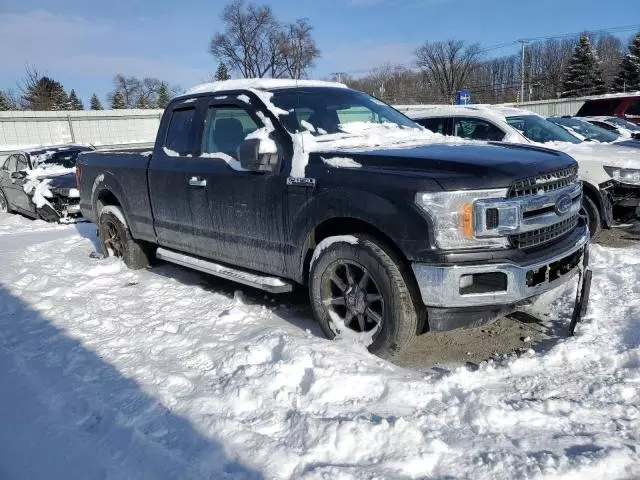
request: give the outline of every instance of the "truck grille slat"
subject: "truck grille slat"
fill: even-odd
[[[579,215],[575,215],[551,226],[529,232],[511,236],[510,240],[513,246],[520,249],[532,248],[551,241],[559,239],[573,230],[577,226]]]
[[[577,167],[570,168],[517,181],[511,188],[509,196],[513,198],[532,195],[536,195],[542,192],[546,193],[569,185],[577,181]]]

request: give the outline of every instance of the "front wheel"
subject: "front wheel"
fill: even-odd
[[[591,198],[585,195],[583,198],[583,204],[582,213],[585,215],[587,224],[589,228],[590,234],[591,239],[593,240],[601,230],[602,226],[600,213],[596,204]]]
[[[149,266],[149,255],[147,247],[142,243],[135,240],[132,236],[126,224],[121,210],[116,207],[111,206],[103,208],[99,218],[98,232],[105,257],[112,256],[122,259],[127,266],[132,269],[140,269]]]
[[[310,271],[310,299],[315,316],[327,338],[343,337],[366,345],[370,352],[385,358],[393,358],[413,341],[418,329],[421,307],[412,292],[408,274],[402,264],[388,248],[372,237],[359,235],[342,237],[331,237],[322,241],[316,248]]]

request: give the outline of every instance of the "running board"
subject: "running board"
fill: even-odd
[[[290,292],[294,289],[292,284],[278,277],[263,275],[242,270],[226,266],[186,254],[162,248],[158,248],[156,252],[156,258],[194,269],[209,274],[266,291],[270,293],[283,293]]]

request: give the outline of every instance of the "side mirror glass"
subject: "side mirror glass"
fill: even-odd
[[[271,172],[277,164],[278,160],[278,149],[276,143],[272,139],[266,138],[249,138],[244,140],[238,148],[238,158],[240,163],[243,168],[250,171]]]
[[[28,174],[24,171],[17,171],[11,173],[11,178],[13,179],[20,180],[24,179],[27,175]]]

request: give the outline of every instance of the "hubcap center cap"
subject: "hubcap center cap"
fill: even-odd
[[[365,292],[359,288],[356,287],[349,290],[346,294],[346,302],[347,306],[352,313],[357,314],[362,314],[366,309]]]

